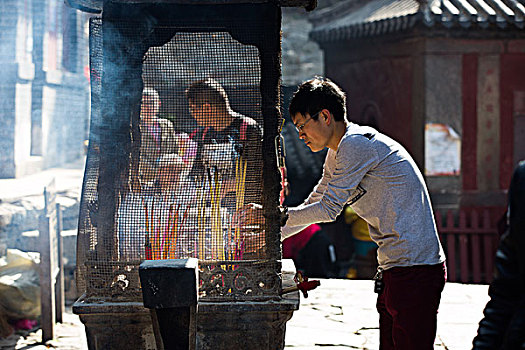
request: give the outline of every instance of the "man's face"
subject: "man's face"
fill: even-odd
[[[313,119],[308,113],[304,115],[297,113],[293,116],[292,115],[292,120],[299,134],[299,138],[303,140],[308,147],[314,152],[322,151],[326,146],[327,148],[328,138],[326,126],[322,117],[324,110],[317,114],[317,119]]]
[[[200,105],[194,104],[191,100],[189,104],[191,114],[200,126],[204,127],[208,126],[208,124],[210,120],[210,105],[205,103],[205,104]]]

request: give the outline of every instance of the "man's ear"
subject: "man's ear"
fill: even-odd
[[[324,122],[328,125],[330,125],[333,119],[331,114],[327,109],[323,109],[321,112],[321,116],[322,116]]]

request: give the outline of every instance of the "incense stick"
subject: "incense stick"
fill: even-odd
[[[146,202],[142,199],[143,204],[145,212],[145,224],[146,228],[145,241],[145,259],[147,260],[151,260],[152,258],[152,248],[150,240],[150,228],[148,214],[148,207]]]
[[[247,162],[243,160],[242,156],[237,159],[236,165],[236,186],[235,190],[236,194],[236,212],[238,213],[243,208],[245,200],[245,185],[247,166]],[[235,260],[241,260],[243,251],[242,250],[242,245],[240,244],[241,234],[241,229],[238,222],[235,228]]]
[[[198,194],[199,198],[198,200],[197,217],[198,239],[198,248],[199,246],[198,255],[198,259],[206,259],[205,254],[205,232],[204,219],[205,207],[203,197],[203,191],[199,190]]]

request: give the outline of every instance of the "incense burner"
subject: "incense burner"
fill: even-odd
[[[281,188],[280,170],[276,155],[280,152],[279,136],[282,119],[280,112],[280,36],[281,6],[313,6],[309,1],[127,1],[69,1],[73,6],[102,14],[90,21],[91,128],[81,204],[77,245],[77,287],[85,293],[72,308],[85,324],[90,349],[134,348],[155,349],[150,313],[142,304],[142,288],[138,274],[138,265],[145,260],[198,258],[197,349],[241,348],[274,349],[283,347],[285,323],[298,306],[298,300],[281,297],[283,279],[281,256],[279,195]],[[265,209],[259,225],[247,226],[236,218],[246,203],[259,203]],[[190,91],[204,83],[221,96],[224,108],[217,107],[207,94],[202,101],[192,101]],[[244,345],[234,342],[236,335]]]

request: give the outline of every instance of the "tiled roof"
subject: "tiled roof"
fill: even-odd
[[[310,34],[312,39],[319,42],[344,40],[352,38],[373,36],[401,31],[411,28],[420,23],[429,28],[437,27],[452,28],[466,28],[523,29],[525,25],[525,0],[399,0],[344,0],[328,8],[321,9],[312,13],[310,18],[315,27]]]
[[[227,4],[260,3],[269,2],[272,0],[113,0],[113,2],[127,3],[130,4],[164,3],[181,4],[204,5],[212,4],[213,5]],[[100,13],[103,8],[103,0],[65,0],[71,7],[85,12],[94,13]],[[317,0],[279,0],[278,4],[283,7],[303,7],[309,11],[314,9],[317,4]]]

